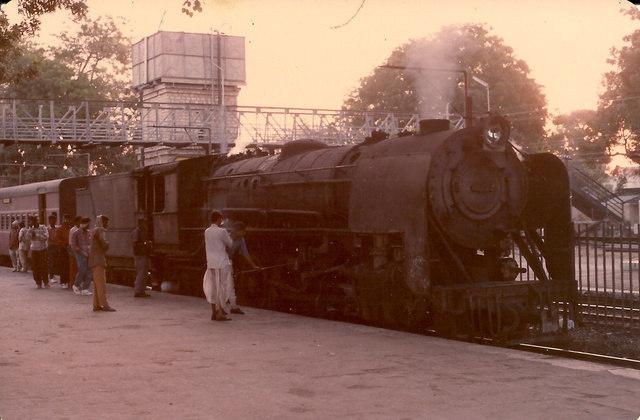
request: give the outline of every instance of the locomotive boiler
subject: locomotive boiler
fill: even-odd
[[[281,153],[215,165],[207,182],[209,208],[222,210],[228,222],[243,221],[247,226],[247,241],[252,255],[264,268],[259,272],[241,271],[235,287],[246,303],[275,309],[354,318],[395,328],[430,328],[445,336],[505,340],[527,336],[544,336],[558,332],[560,314],[566,317],[574,295],[570,209],[568,176],[563,164],[551,154],[527,155],[517,152],[509,142],[509,124],[504,118],[494,115],[481,118],[475,126],[452,131],[448,120],[422,120],[418,133],[390,138],[378,133],[357,146],[331,147],[313,140],[298,140],[283,145]]]

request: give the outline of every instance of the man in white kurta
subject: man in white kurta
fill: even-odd
[[[229,298],[230,291],[228,287],[231,281],[232,273],[232,269],[230,261],[228,257],[227,249],[231,247],[232,241],[227,230],[221,227],[222,221],[222,216],[221,212],[214,210],[210,215],[211,226],[205,230],[204,234],[207,263],[207,269],[203,281],[203,287],[205,295],[212,308],[211,320],[225,321],[230,319],[225,316],[223,310],[224,306]]]

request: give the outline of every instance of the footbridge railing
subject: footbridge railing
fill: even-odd
[[[241,106],[216,106],[189,104],[102,102],[81,101],[73,102],[15,99],[0,99],[0,143],[5,145],[19,143],[43,144],[104,145],[140,145],[145,146],[162,145],[176,147],[213,145],[216,149],[222,144],[252,144],[277,147],[288,141],[305,138],[326,142],[331,145],[357,144],[377,130],[393,135],[406,131],[415,130],[421,117],[417,114],[384,112],[357,112],[338,110]]]

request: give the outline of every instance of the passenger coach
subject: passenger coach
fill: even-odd
[[[57,223],[61,222],[62,215],[66,213],[75,214],[75,191],[86,189],[86,177],[66,179],[46,181],[0,189],[0,256],[7,264],[9,235],[13,221],[24,221],[26,225],[29,217],[37,216],[41,223],[47,223],[49,216],[53,214],[57,215]]]

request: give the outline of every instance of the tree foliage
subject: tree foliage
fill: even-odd
[[[193,16],[194,12],[202,12],[202,4],[200,0],[184,0],[182,9],[182,13],[186,14],[191,17]]]
[[[585,110],[575,111],[567,115],[561,115],[554,118],[554,127],[547,140],[547,145],[557,153],[566,155],[571,166],[586,172],[594,178],[604,181],[607,177],[607,170],[613,156],[624,155],[640,163],[640,144],[638,140],[640,131],[640,29],[622,38],[626,44],[620,48],[611,47],[611,55],[607,62],[614,68],[604,74],[602,81],[603,90],[599,97],[597,110]],[[633,20],[640,20],[640,12],[635,8],[621,10]]]
[[[71,67],[76,77],[85,76],[90,84],[102,78],[98,83],[115,87],[117,91],[107,92],[110,96],[123,94],[126,90],[122,76],[128,73],[131,68],[130,56],[131,52],[131,40],[124,35],[119,28],[126,26],[126,21],[122,18],[119,26],[110,16],[92,21],[86,18],[80,22],[80,30],[73,34],[64,32],[57,36],[62,43],[62,47],[52,49],[53,55]]]
[[[110,18],[91,20],[85,18],[79,21],[78,31],[72,32],[65,31],[58,36],[62,46],[45,48],[26,41],[19,45],[19,58],[13,63],[11,71],[17,74],[24,74],[26,67],[32,70],[30,77],[12,77],[13,82],[4,84],[0,90],[3,97],[52,100],[62,104],[67,101],[135,101],[124,74],[130,67],[130,40],[124,36],[116,23]],[[1,166],[0,170],[9,184],[32,182],[87,174],[86,152],[91,154],[93,173],[100,174],[126,171],[136,167],[135,155],[131,148],[113,147],[94,147],[89,150],[73,150],[66,146],[55,145],[39,147],[19,144],[0,149],[0,162],[11,165],[24,164],[22,168],[11,166]],[[38,114],[41,101],[24,101],[20,102],[33,116]],[[90,116],[94,116],[102,110],[100,102],[89,102]],[[63,107],[58,107],[57,112],[65,112]],[[31,165],[46,165],[46,169]]]
[[[18,12],[23,18],[21,22],[15,23],[11,23],[4,12],[0,13],[0,84],[10,82],[17,77],[20,78],[32,75],[34,71],[33,68],[23,68],[24,73],[18,73],[11,70],[13,62],[20,57],[20,44],[24,36],[33,36],[40,26],[40,16],[61,9],[65,9],[70,11],[75,17],[79,18],[85,16],[87,11],[87,6],[84,0],[15,0],[18,5]]]
[[[544,126],[547,117],[546,100],[540,86],[529,76],[530,70],[525,62],[516,58],[512,48],[504,44],[503,38],[491,34],[490,28],[480,24],[465,24],[444,27],[440,32],[418,40],[412,40],[393,51],[387,61],[388,65],[410,67],[414,69],[399,70],[381,67],[374,69],[371,75],[361,79],[360,84],[349,96],[342,106],[346,109],[360,111],[368,110],[406,112],[420,112],[422,116],[434,118],[443,117],[448,109],[461,115],[464,111],[464,95],[462,69],[468,72],[468,91],[473,100],[473,111],[475,115],[487,112],[487,89],[471,79],[473,75],[489,84],[491,111],[506,115],[512,121],[514,138],[521,143],[540,148],[545,131]]]
[[[640,163],[640,29],[622,38],[627,44],[620,48],[611,48],[611,56],[607,61],[615,68],[605,74],[603,80],[604,92],[600,95],[598,110],[598,128],[601,132],[604,141],[611,150],[618,146],[624,148],[626,154],[635,161]],[[635,8],[622,11],[634,20],[640,20],[640,11]]]
[[[595,110],[578,110],[569,114],[556,116],[553,120],[554,128],[546,140],[548,150],[566,159],[571,166],[589,174],[592,178],[602,181],[606,179],[605,170],[611,159],[609,155],[608,145],[602,141],[602,133],[598,130],[599,116]]]

